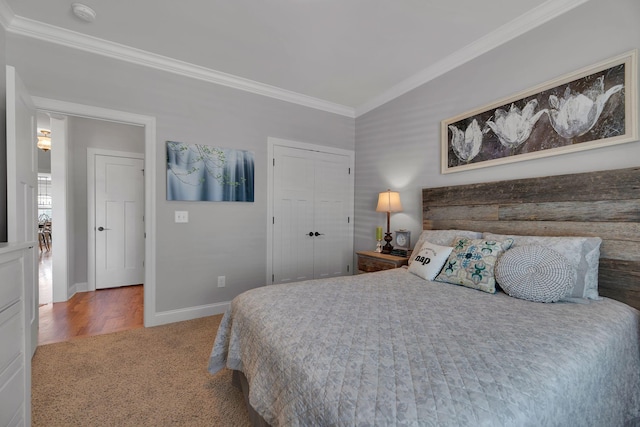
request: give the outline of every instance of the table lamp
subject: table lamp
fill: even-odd
[[[390,230],[390,212],[401,212],[402,208],[399,193],[388,190],[387,191],[379,193],[378,203],[376,208],[376,212],[386,212],[387,216],[387,230],[384,239],[386,243],[382,249],[382,253],[389,254],[394,249],[390,242],[393,240]]]

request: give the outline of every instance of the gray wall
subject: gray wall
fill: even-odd
[[[73,245],[74,250],[71,256],[74,262],[74,271],[70,271],[70,279],[72,284],[85,284],[87,279],[88,215],[87,186],[87,148],[93,148],[140,153],[144,153],[144,127],[76,117],[69,117],[68,121],[69,175],[71,182],[73,206],[72,210],[73,220],[71,225],[74,238]]]
[[[275,137],[354,150],[355,123],[353,119],[175,75],[43,42],[8,34],[7,63],[14,64],[32,95],[142,114],[157,117],[157,205],[157,311],[165,311],[228,301],[244,290],[263,285],[266,272],[266,217],[267,137]],[[208,144],[254,151],[256,163],[255,203],[167,202],[166,197],[166,161],[165,144],[167,140]],[[189,224],[174,224],[174,210],[188,210]],[[217,288],[216,277],[225,274],[227,287]]]
[[[404,213],[392,214],[391,230],[402,228],[411,229],[414,244],[421,230],[421,188],[432,187],[628,167],[640,165],[640,143],[635,142],[580,152],[444,175],[440,173],[440,121],[469,111],[640,46],[640,27],[637,23],[640,12],[640,2],[636,0],[591,0],[585,4],[518,38],[356,119],[356,198],[355,250],[372,250],[375,246],[374,235],[376,226],[387,227],[384,215],[375,211],[378,192],[391,188],[401,193]]]
[[[38,172],[41,173],[51,173],[51,151],[38,150],[37,152]]]
[[[6,157],[6,32],[0,24],[0,242],[6,242],[8,237],[7,234],[7,180]]]

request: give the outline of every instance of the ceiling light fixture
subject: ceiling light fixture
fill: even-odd
[[[89,22],[93,22],[96,17],[96,12],[90,7],[80,3],[72,3],[72,10],[75,16],[84,21]]]
[[[37,147],[42,150],[46,152],[50,150],[51,150],[51,141],[50,134],[51,132],[49,130],[41,129],[40,132],[41,135],[38,135],[37,142]]]

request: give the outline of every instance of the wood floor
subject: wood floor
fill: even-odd
[[[92,292],[79,292],[66,302],[44,304],[39,307],[39,330],[38,345],[47,344],[69,340],[73,338],[97,335],[143,327],[143,285],[137,285],[118,288],[99,290]],[[51,255],[40,257],[40,292],[50,292],[51,286]]]

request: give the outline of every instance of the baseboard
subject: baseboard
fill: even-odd
[[[83,282],[81,283],[76,283],[69,287],[67,291],[67,297],[66,301],[67,301],[73,297],[76,293],[81,292],[88,292],[88,284],[87,282]]]
[[[66,301],[67,301],[73,297],[77,292],[77,284],[73,284],[67,288],[67,292]]]
[[[230,302],[219,303],[199,306],[161,312],[156,312],[151,325],[145,325],[148,326],[155,326],[194,319],[218,314],[222,314],[226,311],[230,304]]]

